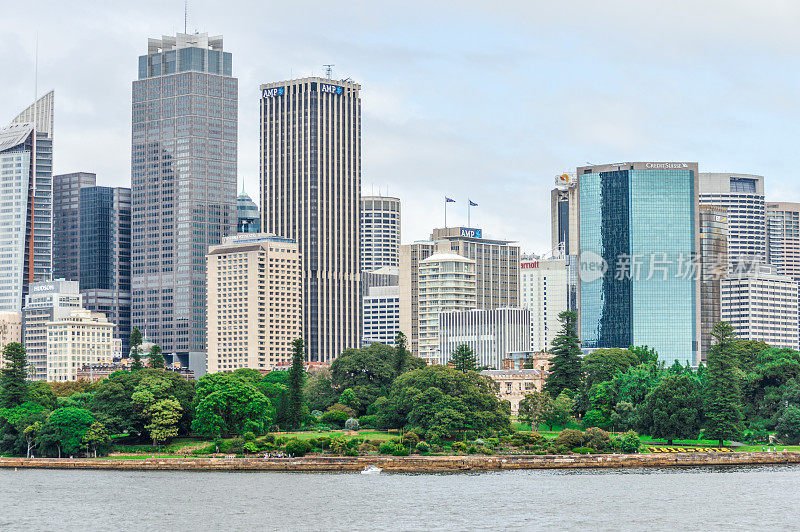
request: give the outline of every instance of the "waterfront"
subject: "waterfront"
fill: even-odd
[[[418,474],[384,474],[371,477],[355,473],[145,472],[73,470],[0,470],[0,528],[7,530],[256,530],[485,530],[574,529],[586,527],[593,529],[730,529],[794,529],[800,515],[795,498],[800,488],[800,466],[764,466],[736,468],[524,471],[428,475]]]

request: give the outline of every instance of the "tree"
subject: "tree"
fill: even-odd
[[[777,434],[782,442],[793,445],[800,443],[800,407],[791,403],[785,409],[779,418],[776,427]]]
[[[130,346],[130,353],[132,361],[131,367],[131,371],[137,371],[143,368],[141,361],[141,345],[143,340],[141,332],[138,328],[134,328],[131,333],[129,342]]]
[[[35,445],[35,443],[42,431],[44,426],[42,421],[36,421],[26,427],[23,431],[27,444],[26,457],[29,458],[31,457],[31,453]]]
[[[394,369],[396,375],[399,375],[403,372],[406,360],[409,355],[407,348],[407,341],[406,337],[402,331],[399,331],[396,336],[395,343]]]
[[[551,430],[556,426],[566,427],[571,417],[571,413],[573,409],[574,403],[573,399],[565,392],[569,391],[567,390],[561,392],[543,413],[542,422]]]
[[[98,447],[102,447],[106,445],[110,442],[110,438],[106,431],[105,426],[99,422],[94,422],[83,436],[82,441],[87,450],[87,457],[90,451],[92,452],[96,459]]]
[[[306,398],[308,407],[311,411],[316,410],[323,412],[338,400],[340,395],[334,390],[330,373],[328,370],[319,370],[313,372],[308,376],[306,384],[304,388],[304,397]]]
[[[688,439],[696,439],[703,425],[703,401],[702,388],[699,381],[692,375],[670,375],[662,380],[659,384],[648,396],[645,401],[640,422],[640,427],[642,431],[657,439],[666,439],[670,446],[675,439],[683,438]]]
[[[165,369],[165,360],[163,356],[161,348],[157,345],[152,345],[149,351],[149,358],[148,367],[152,369]]]
[[[246,433],[263,434],[275,423],[275,411],[270,402],[255,386],[226,373],[205,374],[198,382],[195,397],[195,416],[191,426],[193,431],[201,434],[214,436],[241,435]]]
[[[583,367],[586,374],[586,380],[585,384],[588,389],[594,384],[612,380],[617,372],[624,372],[629,368],[639,364],[639,357],[629,349],[613,348],[600,348],[587,355],[583,359]]]
[[[360,404],[355,394],[351,388],[346,388],[339,398],[339,403],[346,405],[354,409],[360,408]]]
[[[350,388],[358,400],[358,406],[352,405],[360,416],[379,396],[387,395],[397,375],[395,371],[396,350],[384,344],[374,344],[362,349],[346,349],[331,365],[331,383],[335,391],[340,394]]]
[[[144,427],[149,431],[154,447],[159,443],[162,443],[169,439],[177,436],[179,432],[178,428],[178,424],[181,418],[182,409],[179,402],[173,399],[162,399],[148,407],[147,413],[150,419],[150,423]]]
[[[27,382],[28,372],[28,366],[25,348],[22,344],[15,342],[11,342],[3,348],[4,367],[0,371],[0,406],[7,408],[12,408],[25,402],[28,390]]]
[[[543,420],[545,412],[549,410],[552,406],[553,400],[547,391],[534,391],[533,393],[527,394],[521,402],[520,400],[518,415],[520,419],[530,424],[532,430],[536,431]]]
[[[638,359],[640,364],[651,362],[657,362],[658,358],[658,354],[654,348],[650,348],[646,345],[642,346],[632,346],[627,349],[635,355],[636,355]]]
[[[303,391],[306,379],[305,362],[305,349],[303,340],[299,338],[293,341],[293,357],[292,364],[289,374],[289,392],[287,400],[286,415],[286,423],[289,428],[299,428],[301,422],[304,402]]]
[[[475,371],[477,362],[475,355],[471,348],[466,344],[461,344],[454,350],[449,361],[455,369],[462,372]]]
[[[75,455],[80,453],[84,436],[95,420],[91,412],[85,409],[71,408],[60,408],[55,410],[49,415],[39,438],[39,446],[52,454],[57,449],[59,458],[62,454]]]
[[[544,389],[552,396],[557,397],[564,389],[579,390],[581,386],[583,373],[581,359],[580,343],[576,332],[577,314],[571,311],[565,311],[558,315],[562,328],[553,340],[551,352],[553,356],[550,361],[550,368]]]
[[[715,342],[707,356],[707,372],[706,412],[707,420],[704,436],[709,439],[715,439],[719,441],[719,446],[723,446],[723,440],[740,438],[742,431],[742,401],[740,373],[738,369],[738,357],[735,351],[734,331],[732,326],[724,321],[715,325],[712,332]]]

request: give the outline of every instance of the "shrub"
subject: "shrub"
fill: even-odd
[[[365,442],[361,444],[360,443],[358,450],[361,453],[366,454],[374,450],[374,446],[369,443]]]
[[[557,445],[555,449],[555,453],[558,454],[568,454],[571,450],[568,446],[564,445]]]
[[[474,440],[474,444],[478,446],[480,446],[484,445],[484,440],[480,438],[478,438]]]
[[[254,442],[251,441],[244,444],[243,449],[246,452],[251,454],[255,454],[259,452],[259,446]]]
[[[585,430],[585,447],[590,447],[602,452],[611,450],[612,446],[612,442],[609,433],[597,427],[593,427]]]
[[[397,445],[394,450],[391,454],[394,456],[409,456],[410,454],[409,449],[402,445]]]
[[[482,454],[486,455],[490,455],[494,454],[494,450],[487,447],[483,446],[478,449],[478,451]]]
[[[467,454],[477,454],[478,450],[476,446],[475,445],[471,445],[473,446],[470,446],[467,452],[469,453]]]
[[[577,447],[573,449],[572,448],[572,452],[578,454],[594,454],[595,450],[589,447]]]
[[[395,452],[396,448],[395,444],[390,442],[385,442],[379,445],[379,453],[382,454],[392,454]]]
[[[356,412],[350,406],[340,403],[336,403],[329,407],[326,411],[326,413],[334,411],[343,412],[349,417],[356,417]]]
[[[310,412],[310,414],[311,416],[318,419],[322,417],[323,413],[322,411],[318,410],[314,410]]]
[[[359,425],[364,428],[375,428],[377,423],[376,418],[378,416],[372,415],[365,415],[358,418]]]
[[[359,454],[359,452],[357,450],[353,449],[349,449],[345,452],[345,456],[358,456]]]
[[[346,430],[355,431],[359,430],[359,421],[354,418],[350,418],[346,420],[344,425]]]
[[[262,438],[264,442],[269,443],[275,443],[275,439],[276,439],[274,434],[269,433],[265,435]]]
[[[541,442],[545,439],[539,434],[537,433],[519,432],[513,435],[513,440],[518,442],[521,444],[536,444]]]
[[[419,454],[426,454],[430,452],[430,446],[425,442],[423,441],[416,444],[416,449]]]
[[[595,409],[587,412],[584,416],[582,421],[585,428],[596,427],[608,427],[609,421],[604,413],[599,410]]]
[[[441,445],[442,441],[441,439],[442,435],[438,431],[430,430],[425,433],[425,439],[429,444],[436,445]]]
[[[340,427],[346,422],[349,417],[352,417],[347,413],[342,411],[336,410],[329,410],[322,416],[321,420],[326,423]]]
[[[286,453],[295,456],[299,457],[303,456],[308,453],[312,449],[309,443],[305,441],[297,439],[292,439],[287,442],[285,447]]]
[[[467,444],[463,442],[454,442],[452,445],[452,450],[455,452],[467,452],[468,448]]]
[[[558,435],[554,442],[558,446],[565,446],[570,449],[583,446],[585,439],[584,433],[578,430],[570,429],[564,429]]]
[[[642,447],[642,444],[637,433],[633,431],[629,431],[619,436],[615,437],[613,442],[615,450],[618,450],[623,453],[639,453]]]
[[[243,434],[242,437],[245,442],[251,442],[255,439],[255,435],[252,431],[248,431]]]
[[[235,438],[231,440],[227,447],[227,452],[236,454],[240,454],[244,452],[244,441],[240,438]]]
[[[343,454],[348,448],[348,444],[347,440],[343,437],[336,437],[330,440],[329,450],[333,453],[339,454]]]
[[[403,434],[402,441],[410,448],[414,447],[420,442],[420,438],[416,433],[412,432],[407,432]]]
[[[486,440],[487,444],[494,446],[499,445],[500,441],[500,439],[498,438],[489,438]]]

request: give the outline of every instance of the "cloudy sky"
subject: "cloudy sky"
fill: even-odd
[[[757,173],[766,176],[768,198],[800,202],[800,180],[795,169],[800,115],[800,33],[796,29],[800,4],[788,1],[563,1],[363,1],[338,2],[190,1],[188,29],[224,35],[224,48],[233,53],[234,73],[239,79],[239,173],[252,197],[258,194],[258,84],[323,72],[322,64],[333,63],[335,78],[351,77],[363,85],[363,191],[400,196],[404,205],[403,241],[427,238],[431,228],[442,224],[442,196],[455,198],[448,215],[449,225],[466,224],[467,197],[481,205],[473,210],[472,225],[484,228],[485,234],[520,241],[524,251],[543,253],[550,249],[549,194],[554,176],[582,164],[638,160],[699,161],[701,170]],[[96,171],[100,184],[130,185],[130,97],[138,56],[146,52],[147,38],[183,30],[183,2],[174,0],[29,2],[0,1],[0,122],[8,121],[33,100],[34,43],[39,36],[39,91],[56,90],[55,172]]]

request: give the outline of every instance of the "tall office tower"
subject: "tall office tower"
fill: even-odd
[[[237,197],[237,233],[261,233],[261,224],[259,210],[256,204],[243,189]]]
[[[360,238],[361,144],[361,114],[360,85],[353,82],[313,77],[261,85],[260,107],[261,127],[261,214],[263,231],[291,238],[299,242],[303,271],[303,332],[309,360],[329,363],[345,349],[358,347],[361,335]]]
[[[419,356],[431,364],[439,363],[441,359],[439,336],[440,315],[446,312],[471,310],[476,308],[476,265],[475,261],[453,253],[436,253],[419,262]]]
[[[701,341],[700,358],[704,363],[713,343],[712,331],[714,326],[721,320],[721,283],[727,273],[728,266],[727,253],[727,208],[711,205],[700,205],[699,210],[700,242],[700,291]]]
[[[766,203],[767,227],[768,259],[769,264],[775,266],[779,274],[786,275],[800,283],[800,203],[780,202]]]
[[[115,337],[122,341],[122,353],[128,353],[131,330],[131,194],[130,188],[93,186],[80,189],[80,214],[79,218],[80,236],[80,289],[83,296],[83,306],[91,311],[103,313],[116,326]]]
[[[552,253],[558,255],[577,255],[577,244],[576,240],[578,232],[577,222],[578,218],[578,196],[577,179],[575,175],[565,173],[555,178],[556,187],[551,192],[551,227]]]
[[[43,380],[47,378],[47,323],[56,320],[68,317],[73,310],[82,309],[82,300],[79,290],[78,281],[57,280],[32,283],[30,291],[26,298],[22,314],[23,329],[22,333],[28,361],[36,373],[31,375],[34,380]]]
[[[552,340],[560,332],[559,314],[569,309],[569,300],[570,290],[567,257],[543,258],[532,256],[523,256],[520,265],[520,273],[521,307],[530,310],[530,344],[524,351],[544,352],[552,348]]]
[[[755,264],[732,272],[721,283],[722,302],[721,307],[722,320],[731,324],[739,338],[763,341],[772,346],[798,350],[798,282],[787,276],[776,274],[774,265]]]
[[[580,266],[580,331],[583,348],[620,347],[646,345],[656,349],[662,361],[696,364],[698,360],[700,324],[700,285],[696,269],[699,252],[699,217],[697,195],[698,165],[694,163],[629,162],[620,164],[578,167],[580,212],[579,218]]]
[[[490,310],[474,310],[442,312],[439,316],[439,364],[446,364],[450,361],[455,350],[462,344],[468,345],[476,357],[478,366],[487,366],[491,369],[502,369],[504,360],[510,358],[510,354],[529,351],[530,343],[531,310],[518,308],[498,308]]]
[[[482,229],[459,227],[434,229],[429,241],[423,241],[401,246],[400,253],[399,283],[400,289],[400,328],[408,339],[411,351],[415,354],[419,353],[419,330],[418,271],[420,262],[434,253],[454,253],[476,261],[476,308],[487,309],[519,306],[519,270],[520,250],[518,246],[509,241],[484,238]]]
[[[375,196],[362,196],[361,201],[361,272],[371,272],[384,266],[395,267],[399,266],[399,252],[401,229],[401,206],[399,198]]]
[[[85,172],[72,173],[53,176],[53,277],[76,281],[80,279],[80,190],[86,187],[92,187],[96,185],[96,174]]]
[[[212,373],[247,368],[264,372],[272,370],[277,364],[289,364],[292,358],[292,342],[302,335],[301,266],[297,243],[291,239],[265,234],[241,234],[224,238],[222,244],[212,247],[208,254],[208,371]]]
[[[50,91],[17,116],[7,128],[0,128],[0,211],[0,311],[20,312],[31,283],[52,278],[52,185],[54,92]]]
[[[737,262],[755,260],[765,263],[767,258],[766,219],[764,193],[764,178],[758,175],[721,173],[701,173],[699,177],[699,201],[701,205],[716,205],[727,209],[729,269]]]
[[[397,333],[399,332],[399,288],[396,284],[387,286],[373,286],[369,287],[363,299],[363,305],[362,346],[366,347],[374,343],[380,343],[395,347]]]
[[[52,382],[75,381],[78,373],[85,365],[100,364],[109,364],[113,361],[114,324],[108,320],[104,314],[82,309],[71,310],[69,316],[51,320],[46,323],[47,367],[46,380]]]
[[[164,36],[160,39],[149,39],[147,54],[139,57],[138,80],[133,82],[132,152],[132,294],[132,325],[146,331],[148,337],[161,346],[168,359],[190,366],[199,377],[205,370],[206,254],[209,246],[220,242],[222,237],[235,233],[236,221],[238,82],[232,75],[232,55],[223,51],[223,37],[211,37],[207,34],[178,34],[174,37]]]

